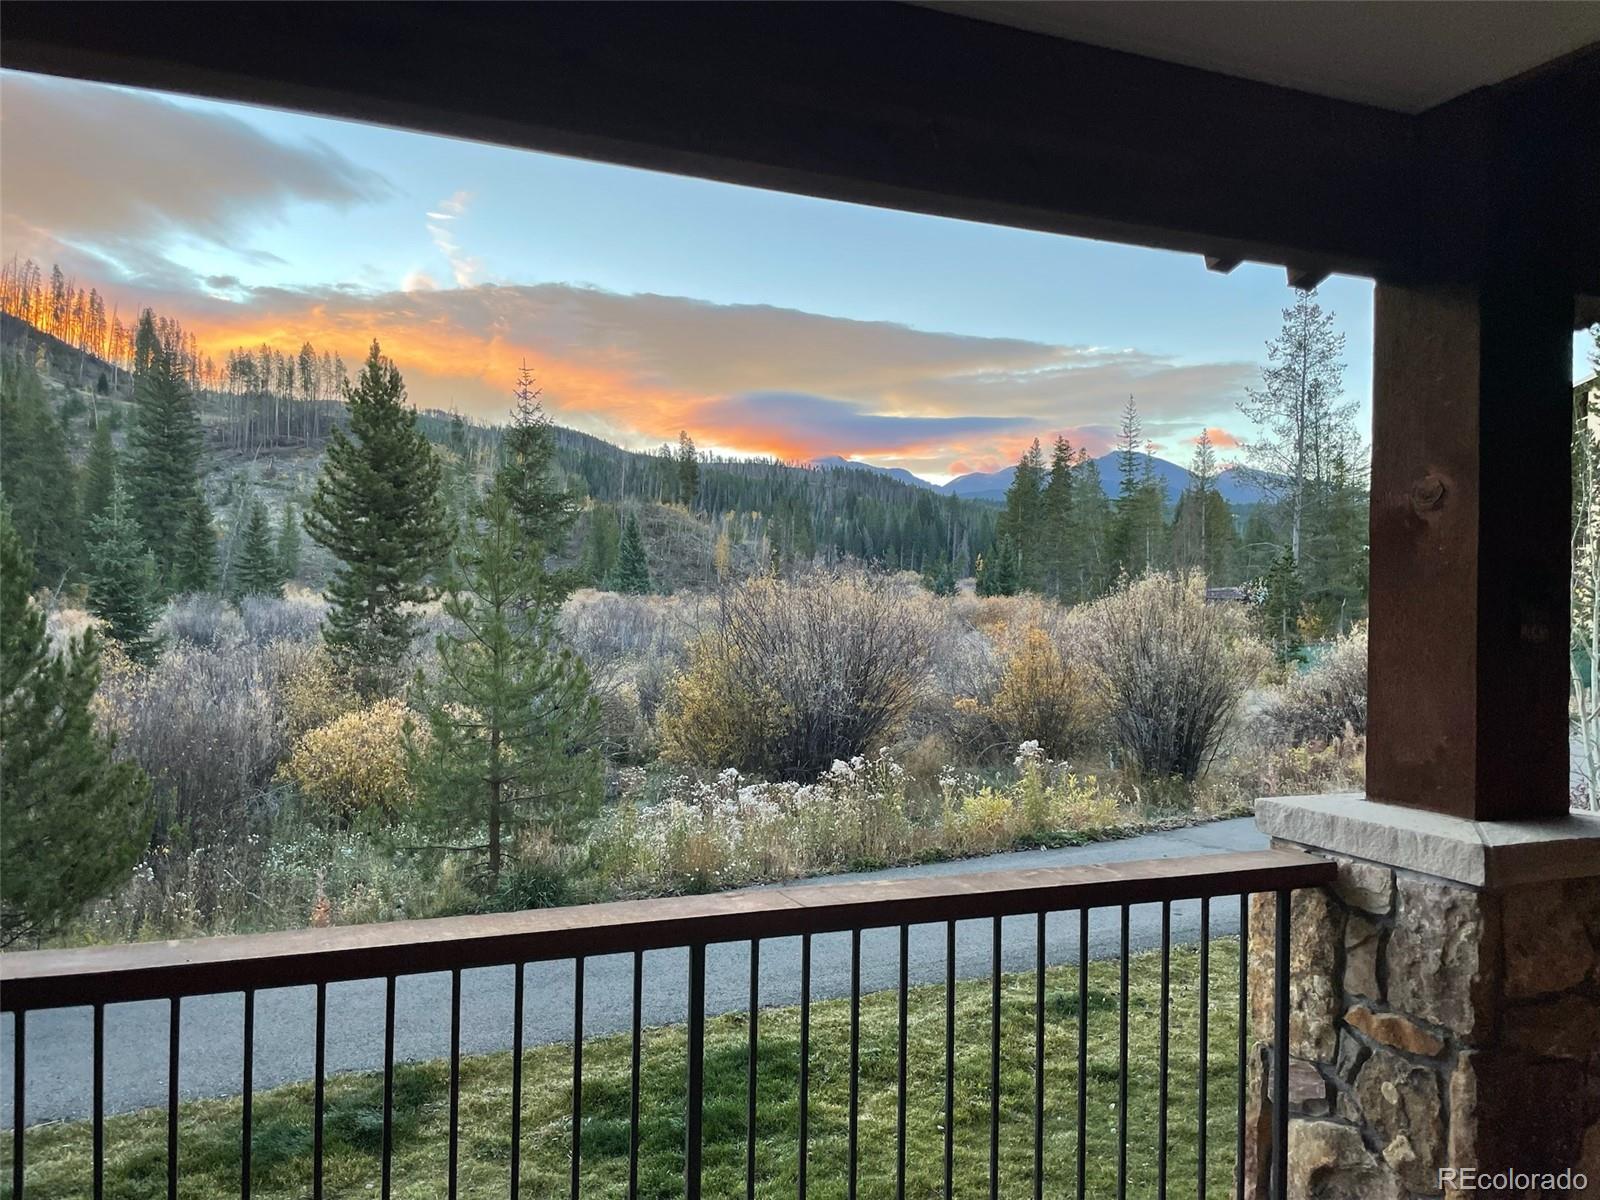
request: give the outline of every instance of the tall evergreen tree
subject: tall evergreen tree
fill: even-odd
[[[449,529],[440,497],[440,468],[436,454],[417,428],[415,412],[406,405],[402,376],[374,341],[357,383],[346,390],[350,431],[335,427],[305,523],[310,537],[341,560],[327,591],[331,606],[323,636],[335,661],[349,670],[361,689],[370,694],[396,682],[395,674],[417,631],[418,619],[407,607],[431,597],[425,580],[448,547]]]
[[[248,507],[243,527],[237,534],[238,551],[229,574],[228,587],[230,598],[236,600],[246,596],[264,595],[277,597],[282,595],[282,571],[266,509],[261,500],[254,500]]]
[[[98,732],[90,705],[99,681],[100,638],[92,628],[58,652],[52,650],[44,611],[28,594],[34,569],[4,507],[0,504],[0,829],[0,946],[56,933],[88,902],[108,892],[133,866],[145,841],[149,782],[135,763],[113,758],[114,739]]]
[[[108,420],[102,419],[96,423],[83,476],[82,498],[80,509],[85,526],[96,517],[103,515],[109,506],[112,491],[117,475],[117,455],[111,440]]]
[[[677,501],[692,510],[699,492],[700,476],[699,456],[693,441],[685,431],[680,431],[678,449],[675,457],[678,489]]]
[[[576,497],[568,490],[557,485],[556,446],[550,422],[539,401],[540,392],[528,367],[523,363],[514,390],[515,401],[510,424],[504,433],[502,466],[498,477],[522,526],[525,554],[541,559],[561,551],[580,510]]]
[[[645,594],[652,590],[647,556],[636,514],[630,512],[624,527],[619,547],[615,575],[616,590],[625,594]]]
[[[75,480],[62,427],[52,416],[36,369],[19,355],[7,355],[0,363],[0,490],[33,567],[28,586],[57,589],[74,574],[82,551]]]
[[[1036,438],[1019,461],[1012,482],[1006,492],[1005,509],[997,528],[998,536],[1009,541],[1012,548],[1012,569],[1017,587],[1032,589],[1041,587],[1045,572],[1045,523],[1043,519],[1043,491],[1045,484],[1045,466],[1040,442]]]
[[[170,590],[176,588],[175,568],[182,533],[198,494],[202,440],[200,423],[191,394],[173,353],[158,346],[135,386],[139,402],[135,423],[129,433],[126,469],[127,490],[147,547],[155,556],[161,583]]]
[[[597,811],[601,790],[597,705],[583,661],[559,644],[555,623],[562,602],[539,558],[523,553],[523,525],[502,470],[457,550],[443,605],[460,629],[440,636],[437,645],[441,667],[436,685],[417,684],[430,735],[424,746],[413,745],[418,780],[428,801],[426,811],[451,833],[453,843],[480,835],[489,887],[499,885],[507,845],[531,827],[555,835],[561,844],[570,844],[584,820]]]
[[[185,504],[185,518],[174,560],[170,588],[174,592],[203,593],[215,588],[217,571],[217,540],[211,509],[198,490]]]
[[[1115,560],[1111,548],[1112,518],[1110,503],[1101,481],[1098,465],[1085,449],[1079,448],[1073,470],[1073,504],[1076,545],[1076,584],[1073,595],[1077,601],[1091,600],[1105,593],[1115,578]]]
[[[1041,495],[1041,516],[1043,531],[1039,541],[1042,560],[1042,586],[1048,596],[1059,598],[1069,594],[1075,574],[1081,539],[1074,502],[1074,480],[1075,454],[1069,439],[1058,434],[1053,447],[1048,480]]]
[[[157,606],[158,584],[154,560],[144,543],[137,523],[131,515],[125,490],[119,481],[114,487],[108,512],[94,520],[89,530],[89,573],[88,610],[105,623],[108,636],[122,645],[133,660],[145,662],[152,660],[159,649],[159,640],[151,637]]]
[[[588,533],[585,545],[583,568],[586,579],[591,586],[602,588],[611,587],[617,561],[621,536],[621,525],[616,507],[609,504],[595,504],[590,511]]]
[[[301,556],[301,520],[292,502],[285,505],[277,537],[276,550],[280,580],[285,583],[292,582],[298,576]]]
[[[151,369],[162,352],[162,344],[156,329],[153,311],[146,307],[140,314],[134,339],[133,370],[135,377],[141,376]]]

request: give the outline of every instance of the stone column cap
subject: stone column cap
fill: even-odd
[[[1435,876],[1449,881],[1477,887],[1499,887],[1563,879],[1600,876],[1600,814],[1570,813],[1565,817],[1534,821],[1479,821],[1370,800],[1360,793],[1261,798],[1256,804],[1257,828],[1271,837],[1307,847]]]

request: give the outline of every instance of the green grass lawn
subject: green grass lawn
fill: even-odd
[[[924,987],[909,995],[907,1195],[927,1198],[942,1195],[945,1015],[943,987]],[[798,1127],[799,1010],[777,1007],[759,1016],[757,1193],[774,1197],[795,1195]],[[704,1195],[743,1197],[748,1028],[745,1015],[710,1020],[705,1037]],[[624,1035],[592,1039],[584,1047],[582,1158],[584,1195],[627,1195],[631,1040]],[[849,1002],[829,1000],[812,1006],[809,1194],[820,1198],[846,1195]],[[681,1196],[684,1128],[685,1031],[675,1026],[648,1030],[643,1041],[639,1180],[642,1197]],[[897,1092],[896,992],[862,998],[859,1186],[862,1196],[894,1196]],[[447,1062],[399,1066],[395,1079],[393,1192],[410,1200],[432,1200],[445,1194],[449,1102]],[[990,983],[984,980],[958,984],[955,1131],[956,1195],[986,1197],[989,1154]],[[1035,976],[1006,975],[1002,989],[1001,1195],[1032,1195]],[[571,1130],[571,1046],[551,1045],[528,1050],[524,1060],[523,1196],[541,1199],[567,1195]],[[1146,953],[1130,964],[1128,1195],[1156,1195],[1160,958]],[[1076,1162],[1077,968],[1068,965],[1047,972],[1045,1169],[1048,1195],[1071,1194]],[[508,1190],[511,1055],[500,1053],[462,1060],[460,1195],[501,1198]],[[1090,969],[1087,1156],[1089,1196],[1114,1196],[1117,1166],[1118,963],[1097,961]],[[1198,953],[1183,947],[1172,952],[1168,1178],[1172,1196],[1194,1195],[1197,1169]],[[350,1073],[327,1081],[325,1195],[376,1196],[382,1137],[382,1075]],[[1235,1130],[1238,942],[1219,938],[1212,947],[1209,1078],[1209,1192],[1231,1195]],[[302,1198],[310,1194],[312,1088],[297,1083],[258,1093],[254,1100],[253,1195]],[[181,1195],[202,1200],[239,1194],[240,1102],[231,1099],[186,1103],[180,1110]],[[158,1108],[106,1120],[107,1197],[165,1196],[166,1113]],[[90,1194],[90,1126],[77,1122],[37,1127],[26,1135],[27,1197],[81,1197]],[[0,1193],[10,1196],[9,1136]]]

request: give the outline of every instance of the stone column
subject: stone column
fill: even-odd
[[[1296,894],[1291,915],[1289,1194],[1293,1200],[1600,1196],[1600,817],[1577,814],[1539,822],[1481,822],[1342,796],[1264,799],[1258,804],[1257,823],[1276,843],[1330,856],[1341,865],[1336,884]],[[1266,1200],[1272,1107],[1270,1061],[1275,897],[1255,897],[1250,930],[1250,1036],[1245,1194]],[[1574,1190],[1563,1171],[1583,1173],[1587,1185]]]

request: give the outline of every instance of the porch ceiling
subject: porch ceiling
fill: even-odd
[[[1106,3],[1099,0],[928,0],[927,7],[1066,39],[1404,113],[1419,113],[1479,88],[1498,84],[1600,40],[1600,4],[1534,2],[1484,3],[1473,0],[1446,0],[1407,4],[1384,0],[1312,0],[1291,4],[1244,0],[1215,0],[1202,4],[1173,0],[1145,0],[1141,3]]]

